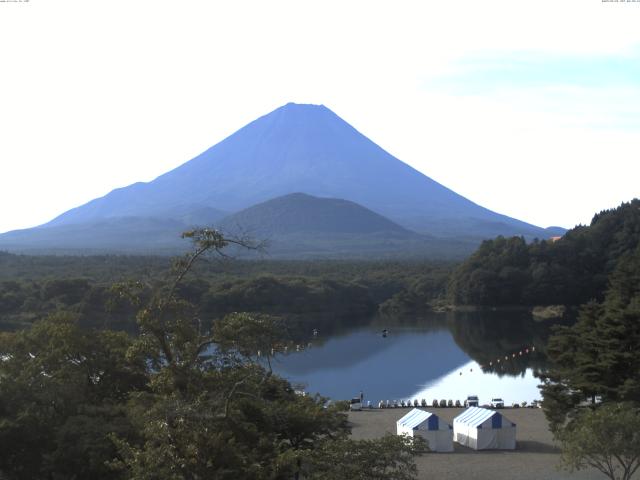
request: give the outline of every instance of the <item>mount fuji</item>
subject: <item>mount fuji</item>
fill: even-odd
[[[494,212],[474,203],[399,160],[363,135],[325,106],[289,103],[250,123],[193,159],[147,183],[135,183],[63,213],[48,223],[35,228],[0,234],[0,248],[15,251],[63,251],[90,250],[128,252],[175,249],[180,231],[195,225],[229,225],[227,218],[257,219],[256,214],[237,217],[238,213],[256,205],[281,197],[287,198],[287,233],[296,234],[295,218],[307,218],[307,213],[292,214],[297,200],[303,210],[309,208],[309,198],[341,200],[323,204],[326,208],[347,210],[337,214],[344,222],[362,224],[373,220],[359,235],[371,235],[376,228],[393,224],[394,236],[409,236],[415,244],[416,233],[428,238],[432,247],[439,240],[467,243],[469,252],[481,239],[504,235],[545,238],[558,234],[558,228],[546,229]],[[257,210],[276,217],[259,219],[261,224],[285,221],[275,208]],[[243,225],[250,231],[254,225]],[[431,256],[426,246],[425,256]],[[308,231],[308,222],[302,230]]]

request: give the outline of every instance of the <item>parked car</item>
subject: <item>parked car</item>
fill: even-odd
[[[467,407],[478,407],[479,405],[479,401],[478,396],[472,395],[471,395],[467,397],[467,398],[464,402],[464,406]]]
[[[353,411],[358,411],[362,410],[362,402],[361,397],[353,397],[350,402],[350,410]]]
[[[503,399],[499,398],[493,398],[491,401],[491,408],[500,409],[500,408],[504,408],[504,403]]]

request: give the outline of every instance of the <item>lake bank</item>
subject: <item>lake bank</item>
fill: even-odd
[[[503,415],[517,425],[517,446],[515,451],[473,451],[454,442],[454,453],[430,453],[419,456],[416,460],[419,472],[418,479],[434,478],[440,480],[478,479],[505,480],[553,480],[560,479],[591,480],[602,479],[603,475],[595,470],[577,472],[572,474],[557,469],[560,459],[560,451],[554,441],[543,413],[541,409],[520,408],[502,410]],[[396,434],[396,421],[410,410],[406,408],[364,410],[360,412],[349,412],[349,420],[352,426],[352,438],[357,439],[371,439],[381,437],[387,433]],[[432,411],[449,423],[465,409],[458,408],[424,409]]]

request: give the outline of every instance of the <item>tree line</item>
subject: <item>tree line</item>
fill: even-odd
[[[295,319],[299,324],[304,318],[330,316],[341,322],[372,316],[388,299],[393,304],[408,296],[415,301],[414,309],[424,309],[431,297],[442,296],[452,264],[396,262],[348,262],[332,261],[325,264],[314,261],[216,261],[202,258],[175,291],[181,298],[196,305],[202,318],[212,319],[233,312],[264,312]],[[81,326],[135,331],[134,311],[112,295],[111,284],[128,279],[138,283],[146,296],[162,281],[169,259],[160,257],[32,257],[0,253],[0,330],[13,330],[25,327],[53,312],[64,310],[75,315]],[[394,312],[387,304],[382,310]]]
[[[589,226],[579,226],[569,231],[558,241],[537,240],[528,244],[520,237],[507,238],[501,237],[483,242],[475,253],[455,269],[450,279],[447,291],[448,301],[453,304],[494,306],[513,305],[548,305],[559,304],[577,306],[591,300],[602,301],[607,285],[607,279],[624,255],[634,251],[640,239],[640,200],[635,199],[615,209],[607,210],[596,214]]]

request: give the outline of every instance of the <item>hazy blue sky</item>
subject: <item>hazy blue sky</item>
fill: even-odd
[[[186,161],[250,121],[289,101],[324,104],[395,156],[475,202],[499,212],[543,226],[588,223],[593,213],[640,195],[640,2],[616,3],[595,0],[513,1],[470,0],[444,1],[244,1],[222,2],[178,0],[97,1],[31,0],[27,2],[0,2],[0,164],[0,231],[36,225],[108,191],[138,181],[148,181]]]

